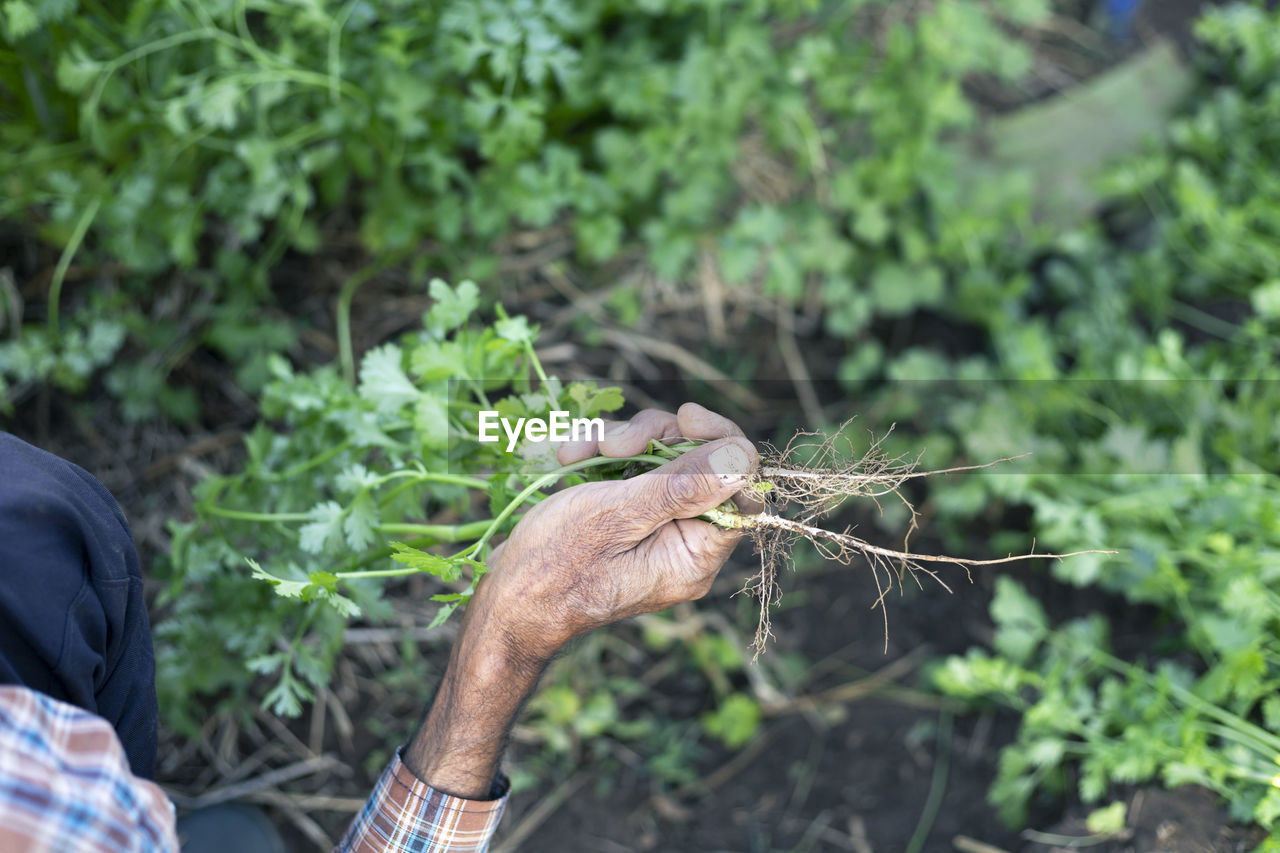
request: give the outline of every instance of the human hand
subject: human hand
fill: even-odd
[[[629,480],[581,484],[552,496],[529,511],[494,556],[469,608],[484,614],[485,631],[532,661],[547,660],[567,641],[594,628],[640,613],[657,611],[705,595],[742,534],[697,519],[698,515],[730,499],[744,486],[759,460],[756,450],[733,422],[696,404],[687,403],[675,414],[645,409],[630,420],[607,425],[604,440],[565,444],[557,453],[564,465],[595,455],[623,457],[644,453],[651,440],[698,439],[709,441],[660,468]]]
[[[651,440],[690,438],[709,442],[656,469],[631,480],[582,484],[551,496],[526,513],[507,540],[490,558],[490,567],[469,604],[440,689],[423,724],[402,753],[410,772],[440,790],[467,798],[482,798],[490,792],[509,727],[546,661],[568,640],[593,628],[633,615],[653,611],[704,595],[741,535],[695,518],[737,494],[758,462],[758,453],[734,423],[693,403],[686,403],[676,415],[647,409],[625,423],[611,424],[603,441],[565,445],[557,452],[564,465],[597,454],[618,458],[643,453]],[[741,510],[757,509],[747,497],[737,497]]]

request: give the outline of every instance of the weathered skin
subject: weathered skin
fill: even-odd
[[[466,613],[441,687],[426,719],[402,755],[409,769],[435,788],[460,797],[484,798],[490,790],[512,721],[548,661],[568,641],[592,629],[637,614],[657,611],[704,595],[743,534],[697,519],[736,495],[758,464],[758,453],[734,423],[691,402],[675,414],[646,409],[627,422],[611,423],[603,439],[562,446],[557,453],[562,465],[599,455],[621,457],[644,453],[650,441],[682,437],[708,441],[661,468],[629,480],[583,484],[553,495],[530,510],[490,560],[491,568],[480,583]]]

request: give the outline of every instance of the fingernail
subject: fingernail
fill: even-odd
[[[744,480],[750,470],[750,460],[746,452],[733,443],[728,443],[714,450],[707,460],[711,469],[723,483],[727,484]]]

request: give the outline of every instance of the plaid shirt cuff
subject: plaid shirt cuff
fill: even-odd
[[[360,814],[356,817],[334,853],[484,853],[488,848],[505,806],[509,785],[504,776],[496,780],[489,800],[469,800],[440,792],[416,777],[403,763],[399,751],[384,771]]]

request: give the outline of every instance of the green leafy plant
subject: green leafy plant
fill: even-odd
[[[732,286],[755,287],[787,303],[820,293],[832,332],[851,338],[878,318],[939,306],[955,282],[969,316],[983,318],[993,291],[1014,293],[1025,287],[1007,225],[1029,231],[1025,189],[1017,180],[988,185],[977,216],[960,182],[961,161],[946,139],[973,126],[976,111],[961,88],[968,75],[1014,79],[1031,68],[1027,48],[1005,32],[1031,25],[1049,12],[1044,0],[981,4],[942,0],[901,18],[866,0],[833,9],[798,0],[705,6],[680,0],[582,5],[559,0],[317,5],[300,11],[268,2],[143,4],[123,9],[91,4],[10,0],[0,15],[1,219],[61,253],[45,302],[54,351],[76,348],[59,337],[62,290],[71,261],[104,271],[129,297],[106,318],[147,339],[164,328],[154,323],[158,276],[177,273],[187,295],[185,324],[160,345],[191,338],[236,364],[250,392],[267,379],[266,357],[291,345],[290,330],[238,337],[225,317],[252,317],[271,300],[271,270],[287,251],[313,253],[354,233],[358,248],[381,258],[414,256],[449,274],[486,277],[494,271],[494,244],[516,229],[568,226],[579,261],[590,267],[640,243],[662,277],[681,280],[701,256]],[[33,332],[9,381],[60,381],[62,372],[36,355],[41,343]],[[881,354],[868,344],[847,359],[844,372],[854,380],[879,366]],[[131,415],[153,415],[144,395],[134,395]],[[167,381],[169,365],[157,365],[147,375]],[[136,385],[123,376],[114,385],[122,394]]]
[[[1171,658],[1135,666],[1115,657],[1109,652],[1108,625],[1099,617],[1080,619],[1054,630],[1039,605],[1014,580],[1002,579],[992,606],[998,656],[973,649],[966,657],[951,657],[937,675],[938,683],[947,693],[972,699],[993,699],[1017,709],[1024,719],[1016,742],[1003,752],[990,797],[1010,824],[1022,824],[1032,795],[1039,789],[1061,790],[1073,784],[1083,802],[1098,803],[1114,784],[1159,781],[1168,786],[1203,784],[1226,797],[1236,820],[1252,821],[1272,831],[1271,845],[1280,839],[1280,788],[1277,784],[1280,749],[1276,630],[1280,619],[1280,597],[1265,593],[1249,602],[1247,623],[1238,626],[1222,613],[1204,612],[1199,618],[1219,631],[1196,645],[1213,663],[1202,675]],[[1231,580],[1238,590],[1249,582],[1237,575]]]
[[[546,459],[525,458],[514,471],[497,446],[458,441],[481,407],[491,407],[513,417],[561,408],[586,418],[622,405],[618,391],[576,382],[565,386],[549,378],[534,390],[533,328],[522,318],[500,317],[491,327],[467,325],[478,304],[478,289],[467,281],[455,289],[438,281],[431,284],[438,301],[424,317],[424,331],[365,354],[357,384],[348,383],[332,365],[303,375],[278,358],[263,396],[263,422],[245,439],[246,461],[241,473],[207,478],[196,491],[198,520],[174,526],[167,590],[159,601],[169,614],[158,627],[162,686],[174,692],[166,706],[186,710],[193,695],[230,687],[240,697],[249,686],[242,667],[279,677],[266,701],[280,714],[297,714],[314,687],[325,682],[347,618],[386,616],[381,583],[387,578],[425,573],[439,580],[437,623],[469,596],[482,572],[491,537],[514,524],[513,514],[546,483]],[[226,646],[236,657],[222,666],[191,668],[187,657],[211,640]],[[422,549],[444,543],[470,543],[468,548],[445,557]],[[270,587],[281,596],[299,600],[300,608],[281,610],[271,602]],[[467,517],[465,523],[436,520],[447,515]],[[487,378],[452,381],[457,375]]]
[[[991,610],[997,629],[992,648],[949,659],[937,675],[940,686],[952,694],[1007,704],[1023,716],[1017,742],[1003,753],[991,799],[1016,823],[1038,792],[1073,793],[1087,802],[1099,802],[1115,783],[1201,784],[1222,794],[1236,820],[1255,822],[1271,831],[1261,850],[1280,846],[1280,799],[1276,771],[1280,757],[1280,645],[1280,575],[1276,567],[1280,494],[1273,416],[1280,404],[1280,358],[1275,343],[1273,187],[1268,164],[1280,163],[1269,122],[1280,94],[1273,72],[1280,68],[1274,45],[1280,14],[1241,4],[1209,13],[1197,27],[1204,78],[1192,109],[1148,155],[1117,166],[1108,185],[1117,195],[1116,221],[1141,224],[1145,240],[1123,252],[1087,232],[1072,236],[1045,268],[1044,295],[1055,310],[1036,334],[1044,334],[1033,382],[992,382],[1003,377],[989,366],[969,366],[982,383],[957,383],[930,398],[945,411],[951,437],[972,453],[1013,441],[1035,450],[1040,469],[1025,476],[975,476],[939,500],[943,513],[967,518],[993,500],[1028,507],[1033,528],[1046,544],[1106,542],[1121,553],[1105,565],[1087,557],[1053,566],[1059,581],[1101,589],[1151,609],[1151,634],[1142,651],[1120,660],[1111,645],[1112,628],[1100,613],[1054,627],[1039,604],[1012,580],[1001,581]]]

